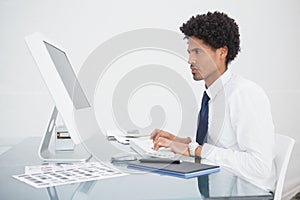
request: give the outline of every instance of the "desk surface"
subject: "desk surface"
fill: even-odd
[[[28,138],[15,146],[0,156],[0,195],[2,200],[11,199],[50,199],[49,194],[55,192],[60,199],[95,199],[186,199],[272,199],[272,195],[268,192],[260,189],[248,182],[223,169],[220,172],[196,178],[188,179],[184,179],[156,174],[141,172],[132,173],[127,176],[77,184],[59,186],[54,188],[42,189],[37,189],[13,178],[12,175],[15,175],[24,173],[24,166],[31,165],[39,165],[42,163],[38,156],[38,147],[40,142],[40,138]],[[208,185],[203,187],[203,179],[206,184],[208,179]],[[127,168],[123,166],[117,166],[122,170]]]

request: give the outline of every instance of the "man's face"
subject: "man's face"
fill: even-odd
[[[188,48],[189,58],[188,62],[192,71],[193,76],[194,80],[203,80],[205,81],[207,86],[211,84],[207,85],[207,81],[212,82],[220,75],[220,73],[218,69],[219,59],[217,53],[217,51],[212,49],[211,47],[207,45],[201,40],[193,36],[188,38]]]

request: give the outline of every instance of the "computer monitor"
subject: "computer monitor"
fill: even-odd
[[[28,36],[25,39],[28,46],[45,82],[54,101],[55,105],[53,112],[46,131],[43,137],[40,148],[39,154],[42,159],[48,161],[57,161],[61,160],[66,161],[82,161],[88,159],[91,155],[86,151],[87,150],[78,144],[82,143],[86,138],[81,137],[78,132],[74,118],[74,112],[85,109],[91,109],[91,106],[78,80],[66,53],[66,51],[57,43],[50,40],[38,32]],[[59,113],[72,139],[76,145],[76,151],[57,154],[49,149],[50,140],[54,130],[55,121]]]

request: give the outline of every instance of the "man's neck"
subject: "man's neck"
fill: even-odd
[[[227,66],[226,68],[223,68],[219,70],[216,70],[215,73],[213,73],[204,80],[205,82],[205,87],[207,88],[211,86],[222,74],[225,74],[223,73],[227,70]]]

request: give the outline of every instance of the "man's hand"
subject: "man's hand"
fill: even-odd
[[[184,143],[187,144],[191,142],[191,140],[188,136],[188,138],[182,138],[178,137],[173,134],[159,129],[155,129],[151,134],[150,137],[154,142],[158,140],[158,138],[165,138],[174,142]]]
[[[168,139],[161,137],[154,141],[154,145],[153,148],[154,150],[158,150],[161,147],[170,147],[173,152],[179,154],[185,155],[186,156],[190,156],[189,150],[188,148],[188,144],[177,142],[172,141]]]
[[[150,140],[151,138],[154,142],[158,140],[158,138],[165,138],[172,141],[174,140],[176,136],[170,133],[159,129],[155,129],[151,134],[150,136]]]
[[[190,138],[185,139],[183,138],[176,137],[176,136],[168,132],[157,129],[155,129],[150,136],[150,139],[153,139],[153,144],[154,144],[153,148],[154,150],[158,150],[161,147],[170,147],[173,152],[187,156],[189,156],[188,145],[188,144],[184,142],[188,140],[190,143]]]

